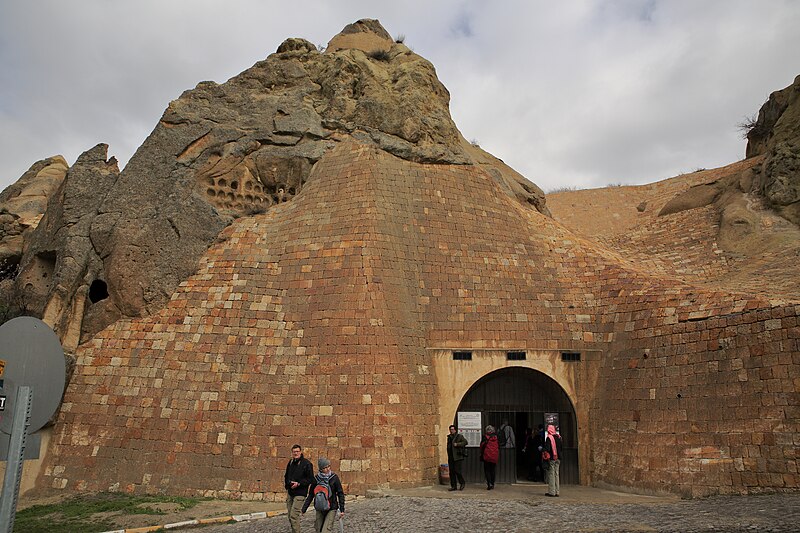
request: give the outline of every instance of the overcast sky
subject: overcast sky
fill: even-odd
[[[407,45],[432,62],[451,95],[451,113],[464,136],[500,158],[547,191],[560,187],[597,187],[615,183],[647,183],[702,168],[721,166],[744,158],[745,143],[735,125],[756,112],[771,92],[789,85],[800,72],[800,0],[537,1],[429,1],[379,2],[372,0],[303,1],[209,0],[0,0],[0,190],[19,178],[36,160],[62,153],[71,165],[80,153],[104,141],[123,166],[151,131],[170,101],[205,79],[222,83],[275,51],[284,38],[299,36],[322,45],[349,23],[361,18],[378,18],[391,35],[405,35]]]

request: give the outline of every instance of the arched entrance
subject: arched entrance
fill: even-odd
[[[475,383],[464,396],[458,408],[457,412],[480,412],[483,427],[490,423],[498,429],[505,419],[515,432],[516,448],[502,450],[497,476],[497,482],[508,482],[525,481],[529,477],[530,463],[522,453],[526,431],[530,427],[534,432],[538,425],[544,423],[546,414],[557,414],[559,427],[564,443],[565,451],[562,459],[560,473],[562,484],[579,484],[577,422],[574,408],[567,394],[558,383],[543,373],[529,368],[519,367],[507,367],[487,374]],[[464,473],[468,482],[483,482],[483,471],[476,448],[468,456],[464,466]]]

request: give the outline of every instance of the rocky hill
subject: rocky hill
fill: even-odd
[[[164,306],[179,283],[196,271],[200,257],[235,218],[261,213],[296,196],[306,183],[315,164],[329,151],[347,139],[369,144],[407,161],[480,166],[496,180],[503,191],[531,208],[547,213],[542,191],[504,163],[465,141],[449,116],[449,91],[438,81],[433,65],[401,43],[396,43],[377,21],[363,20],[350,25],[332,39],[324,52],[304,39],[291,38],[282,43],[276,53],[223,84],[204,81],[169,104],[157,126],[120,173],[113,159],[107,161],[107,145],[98,145],[80,156],[51,200],[40,229],[30,232],[30,245],[22,246],[20,238],[9,243],[3,257],[20,272],[13,287],[6,283],[5,299],[16,301],[23,297],[27,311],[48,318],[71,349],[120,317],[147,316]],[[21,234],[10,218],[3,222],[5,234]],[[11,187],[4,197],[14,196],[22,182]],[[23,179],[47,163],[37,162]],[[0,207],[13,214],[14,206]]]
[[[121,172],[103,144],[85,151],[67,172],[58,158],[36,164],[17,187],[4,194],[4,242],[15,266],[5,270],[3,287],[56,329],[76,363],[36,476],[38,490],[157,492],[260,500],[284,500],[283,474],[290,445],[300,441],[311,456],[327,455],[342,474],[347,494],[365,494],[372,488],[432,484],[446,455],[446,430],[474,391],[487,393],[473,408],[488,417],[511,411],[530,421],[558,411],[568,445],[562,461],[579,482],[693,496],[798,489],[797,450],[800,428],[796,393],[800,307],[797,303],[797,228],[791,220],[793,202],[778,206],[759,183],[795,183],[767,163],[796,145],[778,135],[766,140],[766,153],[733,165],[644,186],[553,195],[553,217],[540,190],[497,159],[464,141],[448,114],[448,97],[431,64],[392,39],[376,21],[361,20],[345,28],[322,52],[303,39],[288,39],[273,55],[223,84],[203,82],[170,104],[153,132]],[[50,183],[36,195],[32,175]],[[790,103],[774,123],[783,129]],[[25,190],[38,200],[25,206]]]
[[[800,163],[800,79],[799,75],[792,85],[771,95],[749,128],[745,160],[717,169],[699,171],[646,185],[560,192],[547,196],[548,205],[555,219],[583,235],[620,254],[621,258],[650,271],[682,280],[693,285],[761,295],[776,300],[800,301],[800,273],[797,266],[800,261]]]

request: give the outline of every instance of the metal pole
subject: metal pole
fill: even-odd
[[[0,530],[4,533],[11,533],[13,529],[23,463],[26,437],[31,413],[32,394],[30,386],[20,386],[17,390],[13,413],[12,429],[2,492],[0,499]]]

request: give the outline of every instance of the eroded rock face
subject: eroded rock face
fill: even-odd
[[[756,122],[747,134],[748,143],[746,149],[746,157],[753,157],[765,154],[776,144],[800,137],[800,111],[798,99],[800,95],[800,74],[789,87],[771,93],[768,99],[759,110]]]
[[[331,41],[325,54],[303,39],[288,39],[271,56],[223,84],[203,82],[171,103],[157,126],[121,174],[92,227],[92,236],[105,263],[107,275],[117,281],[109,286],[125,316],[148,314],[161,306],[179,283],[195,270],[197,260],[233,217],[258,213],[294,197],[302,189],[315,163],[339,142],[352,138],[374,145],[398,157],[415,162],[485,165],[505,191],[533,208],[545,211],[542,191],[497,160],[480,162],[463,147],[462,139],[449,114],[449,95],[429,62],[393,40],[377,21],[363,20],[349,26]]]
[[[751,202],[742,196],[751,195],[766,206],[796,225],[800,225],[800,75],[791,86],[771,94],[768,100],[761,108],[756,122],[748,133],[747,157],[762,157],[763,161],[738,175],[722,180],[697,185],[678,195],[666,204],[658,215],[667,215],[716,203],[723,215],[720,225],[720,241],[726,250],[738,250],[737,237],[746,234],[743,228],[753,226],[750,216],[742,216]],[[751,234],[757,230],[748,230]]]
[[[800,226],[800,75],[789,87],[771,94],[768,100],[760,109],[757,122],[748,134],[747,157],[765,155],[764,163],[757,172],[752,184],[752,190],[763,196],[772,208],[788,220]]]
[[[755,191],[759,192],[780,215],[800,226],[800,136],[793,139],[780,142],[771,147],[753,185]],[[800,112],[800,104],[797,108]]]
[[[28,304],[23,295],[16,292],[15,280],[19,271],[26,239],[36,227],[44,214],[49,199],[56,191],[66,175],[68,164],[62,156],[55,156],[37,162],[14,183],[0,193],[0,319],[8,319],[20,313],[29,313]]]
[[[324,54],[308,41],[294,38],[282,42],[276,53],[224,83],[202,82],[170,103],[156,127],[120,174],[103,144],[84,153],[75,164],[29,248],[17,286],[28,294],[36,310],[60,332],[84,340],[121,316],[133,317],[149,315],[161,308],[180,283],[195,272],[199,259],[233,218],[260,213],[299,194],[319,159],[342,141],[354,140],[373,145],[399,158],[415,162],[481,166],[499,185],[499,191],[519,200],[525,206],[548,214],[542,191],[499,160],[465,142],[449,115],[449,93],[438,79],[432,64],[392,38],[378,21],[366,19],[350,25],[331,40]]]
[[[721,195],[725,188],[726,184],[716,181],[698,185],[690,188],[684,192],[677,195],[665,205],[659,213],[659,216],[667,215],[684,211],[689,209],[693,209],[703,207],[712,203]]]
[[[62,182],[67,172],[68,164],[62,156],[55,156],[37,162],[14,183],[0,193],[0,264],[7,268],[16,267],[21,259],[23,244],[23,234],[28,230],[35,228],[45,211],[49,199]]]
[[[67,349],[73,349],[79,343],[82,333],[91,335],[115,320],[120,314],[114,301],[107,299],[107,287],[109,283],[102,260],[90,236],[92,225],[107,195],[120,173],[115,158],[107,159],[107,145],[100,144],[80,156],[49,201],[46,213],[27,241],[16,282],[18,293],[23,294],[32,312],[53,327]],[[87,321],[84,316],[94,303],[99,307],[92,310]],[[90,286],[93,290],[90,298]]]

